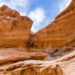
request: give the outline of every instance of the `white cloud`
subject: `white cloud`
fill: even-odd
[[[59,4],[59,10],[60,12],[64,10],[70,3],[72,0],[61,0],[61,2]]]
[[[22,16],[26,16],[27,15],[26,11],[21,12],[23,11],[19,12],[21,15]]]
[[[6,1],[0,0],[0,5],[1,3],[0,7],[1,6],[5,4],[12,7],[12,8],[16,8],[18,6],[23,7],[23,6],[27,7],[29,3],[29,0],[14,0]]]
[[[17,6],[23,7],[23,6],[27,7],[29,3],[29,0],[10,0],[10,2],[13,8],[14,7],[15,8]],[[13,2],[14,2],[14,3],[13,4]]]
[[[24,11],[18,11],[22,14],[20,15],[26,15],[26,13],[29,8],[30,4],[29,5],[29,0],[14,0],[6,1],[0,0],[0,6],[5,5],[6,5],[13,9],[17,10],[19,9],[22,10]],[[17,9],[17,8],[18,8],[18,9]]]
[[[32,31],[36,32],[37,30],[40,26],[43,21],[44,23],[44,21],[46,17],[46,15],[44,9],[40,7],[39,7],[34,10],[30,12],[28,16],[34,21],[34,23],[32,27]]]

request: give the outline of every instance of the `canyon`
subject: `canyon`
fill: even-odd
[[[32,34],[31,29],[33,22],[31,19],[26,16],[21,16],[17,11],[12,9],[5,5],[4,4],[1,8],[0,6],[0,75],[75,75],[75,0],[72,0],[72,1],[68,7],[57,16],[56,16],[55,20],[48,25],[37,32]]]

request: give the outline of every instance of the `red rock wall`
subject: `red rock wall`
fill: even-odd
[[[57,48],[66,44],[74,40],[75,38],[75,0],[72,0],[71,4],[62,12],[56,17],[54,21],[44,28],[38,31],[37,33],[33,34],[33,38],[35,41],[35,46],[39,48],[49,48],[47,47]]]
[[[14,47],[17,46],[21,47],[21,46],[25,47],[26,45],[26,43],[29,38],[31,32],[31,28],[33,21],[32,23],[32,19],[31,21],[28,17],[24,16],[20,16],[20,14],[16,11],[11,9],[4,5],[4,7],[3,5],[0,9],[0,47],[6,47],[10,46]]]
[[[16,17],[21,15],[15,10],[9,8],[5,5],[3,5],[0,9],[0,16],[6,15],[7,16]]]

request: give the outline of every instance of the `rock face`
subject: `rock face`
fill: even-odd
[[[75,75],[75,20],[75,0],[72,0],[71,4],[62,12],[57,16],[53,22],[46,27],[42,29],[36,33],[35,34],[31,34],[31,28],[33,21],[29,19],[29,18],[25,16],[21,16],[17,11],[11,9],[6,6],[5,5],[0,8],[0,75]],[[53,51],[54,48],[58,48],[60,49],[60,53],[58,50],[58,54],[62,54],[60,57],[56,58],[54,59],[56,60],[50,60],[53,58],[53,54],[56,57],[57,53],[56,52],[52,52],[52,56],[50,53],[51,49]],[[46,53],[41,51],[45,49],[46,51]],[[31,48],[31,45],[32,41],[34,41],[34,43],[33,43]],[[67,51],[71,52],[68,55]],[[35,52],[30,52],[30,51],[34,51]],[[48,52],[47,50],[48,48]]]
[[[47,53],[39,52],[26,52],[28,51],[27,44],[31,34],[31,28],[33,21],[29,19],[29,18],[25,16],[21,16],[17,11],[11,9],[4,5],[4,7],[3,5],[0,9],[0,64],[2,64],[10,62],[15,62],[20,61],[33,59],[38,60],[43,60],[47,55]]]
[[[4,16],[4,15],[12,17],[17,17],[21,15],[17,12],[18,11],[12,10],[5,5],[3,5],[0,9],[0,16]]]
[[[4,5],[4,7],[3,5],[0,9],[0,47],[13,47],[11,48],[15,47],[19,47],[17,48],[21,47],[24,51],[26,47],[25,48],[28,38],[29,40],[29,38],[31,31],[30,32],[33,21],[29,19],[29,18],[24,16],[20,16],[20,14],[16,11],[11,9]]]
[[[62,57],[62,58],[52,61],[37,61],[33,60],[32,62],[32,60],[28,61],[24,61],[13,63],[9,63],[8,65],[8,63],[5,65],[1,65],[0,70],[0,75],[75,75],[75,51],[73,51],[73,52],[67,55]]]
[[[67,44],[68,43],[73,42],[71,41],[75,40],[75,0],[72,0],[71,4],[62,12],[57,16],[53,22],[44,28],[38,31],[37,33],[33,34],[33,38],[35,41],[35,46],[38,48],[46,48],[50,47],[54,48],[58,48]]]
[[[0,64],[2,64],[10,62],[16,62],[26,60],[31,60],[29,59],[36,60],[42,60],[48,55],[46,53],[40,52],[30,52],[20,51],[16,49],[17,50],[13,49],[0,49]]]

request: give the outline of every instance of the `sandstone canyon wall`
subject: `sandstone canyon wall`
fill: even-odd
[[[47,55],[46,53],[38,52],[40,53],[36,52],[28,52],[27,44],[31,34],[31,27],[33,23],[33,21],[27,17],[26,16],[22,16],[16,11],[7,7],[6,5],[2,5],[4,6],[0,7],[0,66],[5,63],[13,62],[17,62],[20,61],[33,59],[38,60],[43,60]]]
[[[20,16],[20,14],[16,11],[12,9],[11,9],[4,5],[4,7],[3,5],[0,9],[0,47],[13,47],[11,48],[16,47],[20,47],[24,48],[26,45],[27,41],[29,38],[31,32],[31,28],[33,21],[28,18],[29,17],[24,16]]]
[[[38,48],[46,48],[50,47],[54,48],[58,48],[67,44],[68,43],[73,42],[71,41],[75,40],[75,0],[72,0],[71,4],[62,12],[56,17],[54,21],[44,28],[38,31],[37,33],[33,34],[33,38],[35,41],[35,46]]]
[[[11,9],[6,6],[5,5],[0,8],[0,75],[75,75],[75,0],[72,0],[71,4],[62,12],[57,16],[53,22],[44,28],[40,30],[36,33],[35,34],[31,34],[31,28],[33,21],[29,19],[29,18],[25,16],[21,16],[17,11]],[[44,48],[50,48],[48,47],[53,48],[59,48],[61,52],[60,54],[63,54],[58,56],[56,52],[54,57],[52,52],[52,56],[50,53],[40,52],[39,51]],[[29,45],[27,44],[31,44],[31,41],[34,40],[34,45],[32,47]],[[34,52],[28,52],[32,50],[34,49]],[[37,53],[35,49],[39,50],[38,51]],[[21,46],[21,50],[20,48]]]

